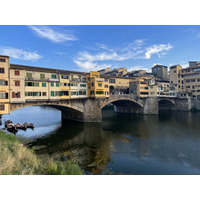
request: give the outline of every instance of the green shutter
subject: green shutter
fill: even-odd
[[[51,91],[51,96],[54,96],[54,91]]]
[[[54,74],[53,74],[50,76],[54,79],[56,79],[56,75]]]
[[[56,82],[56,87],[59,87],[59,82]]]
[[[46,83],[42,83],[42,87],[46,87]]]
[[[28,82],[25,82],[25,86],[28,86]]]

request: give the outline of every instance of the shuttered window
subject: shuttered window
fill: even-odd
[[[5,105],[0,105],[0,110],[5,110]]]
[[[18,75],[16,76],[20,75],[20,71],[19,70],[15,70],[15,75]]]
[[[15,86],[20,86],[20,81],[15,81]]]

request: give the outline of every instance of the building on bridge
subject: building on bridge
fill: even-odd
[[[160,78],[162,80],[169,80],[168,69],[168,67],[163,65],[157,65],[159,64],[155,65],[156,66],[152,67],[152,75],[157,78]]]
[[[7,56],[0,56],[0,101],[0,114],[6,114],[10,112],[9,95],[9,90],[10,86],[9,81],[10,83],[9,76],[9,65],[10,65],[9,61],[9,57]]]
[[[181,94],[181,96],[187,97],[185,96],[191,96],[194,98],[200,99],[200,62],[194,61],[189,61],[189,67],[185,68],[181,68],[183,67],[179,65],[173,66],[170,67],[170,83],[175,83],[173,84],[177,85],[177,92]]]

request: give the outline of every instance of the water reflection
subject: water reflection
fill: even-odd
[[[66,161],[67,159],[76,160],[83,169],[87,172],[100,173],[107,168],[111,168],[116,173],[121,172],[125,174],[200,174],[200,160],[199,156],[200,150],[200,126],[199,121],[200,113],[180,112],[164,112],[159,115],[117,115],[112,111],[107,110],[102,112],[103,118],[102,123],[84,123],[67,121],[61,125],[60,112],[52,108],[40,107],[25,109],[26,116],[21,112],[15,113],[9,116],[3,116],[2,120],[6,119],[10,119],[15,122],[19,122],[25,120],[35,123],[36,127],[33,131],[22,134],[22,132],[16,133],[21,137],[20,139],[29,146],[35,148],[37,153],[41,155],[49,155],[55,159]]]

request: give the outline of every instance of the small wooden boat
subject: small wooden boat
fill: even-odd
[[[34,124],[33,123],[29,123],[28,128],[32,128],[33,129],[34,128]]]
[[[5,127],[7,127],[7,125],[13,123],[11,120],[6,120],[5,123]]]
[[[10,124],[7,124],[7,128],[9,132],[16,133],[18,131],[16,125],[12,123],[8,123]]]
[[[26,128],[32,128],[33,129],[34,128],[34,124],[33,123],[29,123],[25,122],[24,125]]]
[[[17,123],[16,126],[18,129],[21,129],[25,130],[26,128],[24,124]]]

